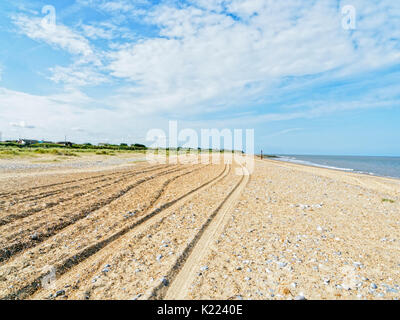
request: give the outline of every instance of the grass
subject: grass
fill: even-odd
[[[0,159],[7,159],[38,158],[42,158],[37,160],[51,161],[53,157],[73,157],[98,155],[111,156],[126,156],[143,154],[143,155],[149,152],[159,155],[166,155],[167,157],[171,154],[177,155],[186,154],[209,154],[211,150],[199,149],[193,149],[181,148],[173,150],[165,149],[138,149],[134,150],[128,149],[120,149],[110,148],[102,149],[86,147],[87,148],[63,147],[58,148],[53,146],[42,145],[43,147],[38,146],[32,147],[11,146],[0,142]],[[233,152],[234,151],[218,150],[218,152]],[[217,152],[214,149],[213,152]],[[44,160],[43,157],[47,157]]]
[[[39,154],[48,154],[60,156],[77,156],[79,155],[66,149],[36,149],[32,151],[30,151]]]
[[[145,154],[146,150],[125,150],[107,149],[103,150],[95,149],[86,149],[68,148],[64,147],[60,148],[33,147],[22,147],[8,146],[0,145],[0,159],[14,159],[31,158],[35,158],[43,156],[66,157],[77,157],[86,155],[88,156],[95,155],[114,156],[118,155],[141,154]]]
[[[96,155],[107,155],[114,156],[116,155],[115,152],[103,150],[102,151],[98,151],[97,150]]]
[[[79,156],[78,154],[67,149],[44,149],[16,148],[1,148],[0,151],[0,158],[5,159],[9,159],[27,157],[36,157],[39,155],[44,155],[65,156],[69,157],[74,156]]]
[[[395,203],[395,201],[391,199],[384,198],[383,197],[382,202]]]

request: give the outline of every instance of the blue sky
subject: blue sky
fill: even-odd
[[[3,139],[26,137],[61,140],[66,136],[75,142],[145,142],[146,131],[153,128],[168,129],[168,120],[177,120],[180,129],[222,128],[237,129],[255,128],[255,151],[263,149],[265,153],[390,155],[400,155],[400,3],[396,1],[327,1],[292,0],[284,1],[252,0],[201,0],[195,1],[97,0],[17,1],[3,0],[0,5],[0,129]],[[351,17],[341,9],[350,5],[354,10],[354,29],[342,26]],[[55,25],[52,24],[50,7],[55,9]]]

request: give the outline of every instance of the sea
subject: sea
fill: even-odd
[[[352,172],[387,177],[400,178],[400,157],[370,156],[336,156],[328,155],[330,156],[322,155],[278,155],[277,160],[313,166],[333,169]]]

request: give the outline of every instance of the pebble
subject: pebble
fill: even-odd
[[[203,271],[207,271],[209,269],[208,266],[202,266],[200,270]]]
[[[168,286],[169,282],[166,277],[162,277],[164,278],[161,278],[161,281],[164,286]]]
[[[132,300],[136,300],[142,296],[143,295],[139,293],[139,294],[135,296]]]
[[[295,300],[307,300],[304,295],[305,294],[301,293],[299,295],[295,297]]]
[[[156,260],[159,261],[164,257],[160,254],[158,256],[157,254]]]
[[[38,237],[37,233],[33,233],[35,234],[31,235],[31,239],[34,240],[38,240],[39,237]]]
[[[373,289],[374,290],[378,288],[376,284],[374,283],[373,282],[370,286],[372,290]]]
[[[56,295],[56,297],[65,295],[65,291],[64,290],[61,290],[57,291],[55,297]]]

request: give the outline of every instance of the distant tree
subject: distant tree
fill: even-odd
[[[143,149],[141,150],[146,149],[148,148],[146,146],[142,144],[136,144],[138,143],[131,145],[136,149]]]

